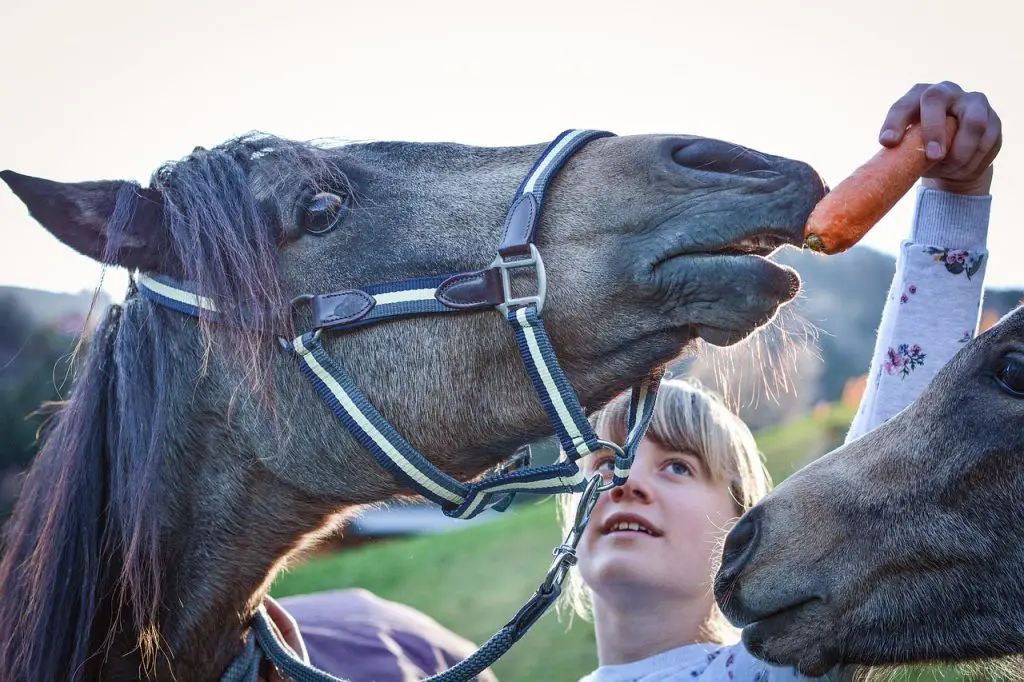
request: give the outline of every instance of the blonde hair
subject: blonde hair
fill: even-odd
[[[669,450],[694,453],[702,459],[712,481],[716,483],[728,482],[738,517],[768,493],[772,484],[754,437],[745,423],[722,402],[721,398],[693,379],[665,379],[662,383],[646,437]],[[628,392],[618,396],[602,409],[590,416],[590,422],[599,436],[620,444],[624,441],[629,402]],[[590,590],[583,582],[577,570],[570,570],[557,610],[571,619],[573,611],[586,620],[592,619],[592,599]],[[727,621],[716,605],[705,622],[704,633],[712,642],[724,643],[737,637],[738,633]],[[567,532],[572,524],[579,495],[562,495],[557,502],[558,515],[563,532]]]

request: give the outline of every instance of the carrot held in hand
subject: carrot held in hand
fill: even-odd
[[[827,194],[812,210],[805,227],[805,246],[814,251],[829,254],[835,254],[847,250],[861,240],[867,233],[914,185],[936,162],[926,157],[919,124],[913,124],[897,147],[883,148]],[[952,140],[956,132],[957,122],[953,116],[946,116],[947,139]]]

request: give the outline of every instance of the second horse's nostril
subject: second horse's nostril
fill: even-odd
[[[754,509],[746,513],[732,530],[727,535],[723,551],[722,564],[722,569],[734,575],[738,573],[747,559],[755,550],[758,537],[759,508],[755,507]]]
[[[672,160],[678,165],[695,170],[718,173],[773,176],[777,174],[771,158],[757,152],[738,145],[705,138],[699,138],[694,140],[677,142],[671,154]]]

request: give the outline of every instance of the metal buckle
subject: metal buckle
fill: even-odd
[[[554,559],[547,572],[538,592],[545,595],[555,589],[560,589],[567,576],[570,567],[576,564],[577,559],[576,552],[577,547],[590,520],[592,511],[600,495],[605,489],[602,484],[602,479],[601,475],[595,475],[589,481],[578,502],[573,523],[562,544],[553,550]]]
[[[525,444],[516,450],[513,454],[507,461],[500,463],[493,468],[491,473],[487,478],[496,478],[529,466],[532,461],[532,450],[530,444]]]
[[[489,268],[499,268],[501,276],[504,302],[494,306],[507,318],[509,310],[509,306],[535,304],[539,315],[542,311],[546,295],[546,274],[542,258],[535,245],[529,244],[530,256],[512,261],[505,260],[499,251]],[[512,297],[509,270],[533,266],[537,282],[537,292],[534,296]]]

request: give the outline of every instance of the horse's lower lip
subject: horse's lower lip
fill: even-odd
[[[731,342],[736,333],[731,331],[703,325],[696,327],[696,333],[705,341],[713,345],[720,346],[724,346],[731,345]]]
[[[770,256],[780,249],[786,243],[779,243],[769,248],[748,248],[731,245],[721,249],[715,250],[699,250],[687,252],[679,255],[702,256],[753,256],[765,258]]]
[[[659,261],[659,265],[673,260],[692,259],[698,259],[708,261],[720,260],[727,261],[748,261],[752,263],[769,263],[776,267],[785,269],[785,266],[781,265],[770,257],[777,249],[769,253],[738,252],[730,252],[720,251],[714,252],[698,251],[675,254],[669,258]]]
[[[731,256],[720,254],[703,254],[699,255],[680,255],[658,263],[654,267],[653,287],[659,296],[677,297],[682,289],[698,292],[702,301],[715,301],[718,305],[730,309],[727,314],[705,314],[704,310],[697,307],[691,315],[684,299],[680,304],[681,329],[690,340],[698,337],[715,346],[729,346],[738,343],[774,316],[780,307],[795,298],[800,289],[800,277],[793,268],[764,257],[748,254]]]
[[[751,635],[756,636],[763,631],[782,626],[783,627],[794,619],[797,612],[808,604],[820,600],[816,597],[810,597],[801,601],[779,609],[764,616],[762,616],[744,626],[744,632],[749,631]]]
[[[789,641],[802,631],[798,628],[794,629],[794,624],[798,619],[801,611],[815,602],[822,602],[820,598],[812,597],[781,609],[748,624],[742,628],[742,641],[747,650],[756,657],[771,661],[776,665],[793,666],[802,674],[808,677],[816,678],[826,674],[837,661],[832,659],[828,652],[815,646],[816,652],[814,657],[810,659],[806,656],[808,649],[804,648],[804,655],[794,656],[791,650],[784,654],[778,650],[780,641]]]

